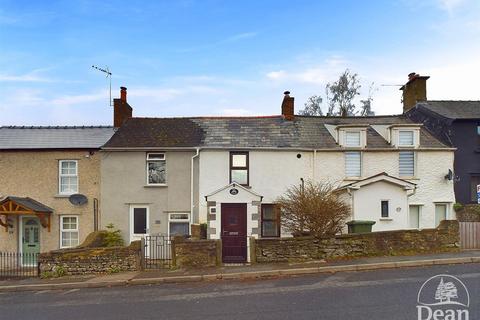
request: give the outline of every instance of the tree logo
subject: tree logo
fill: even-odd
[[[467,288],[463,282],[454,276],[442,274],[432,277],[425,282],[420,289],[417,298],[418,320],[443,319],[462,319],[469,320],[469,310],[470,296]]]

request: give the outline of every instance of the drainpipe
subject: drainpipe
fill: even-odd
[[[315,183],[316,179],[315,177],[316,169],[315,171],[316,163],[316,154],[317,150],[315,148],[313,151],[313,165],[312,172],[313,170],[312,177],[313,175],[312,179]]]
[[[190,228],[193,223],[194,205],[194,159],[198,157],[199,156],[200,148],[197,147],[196,149],[196,153],[191,159],[191,205],[190,224]],[[191,229],[190,232],[191,234]]]

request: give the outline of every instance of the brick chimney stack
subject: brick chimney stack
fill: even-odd
[[[289,121],[294,120],[294,97],[290,97],[290,93],[289,91],[285,91],[284,93],[284,97],[281,108],[282,108],[282,115],[284,119]]]
[[[120,87],[120,99],[116,98],[115,100],[114,98],[114,127],[117,128],[121,126],[127,120],[132,117],[132,107],[128,104],[127,99],[127,88],[125,87]]]
[[[403,91],[403,112],[406,112],[415,106],[417,102],[422,101],[427,101],[427,93],[426,82],[431,77],[427,76],[421,76],[414,72],[413,72],[408,75],[408,82],[399,89]]]

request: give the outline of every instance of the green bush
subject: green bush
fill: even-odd
[[[460,203],[455,203],[453,206],[453,207],[456,212],[460,211],[464,209],[464,206]]]
[[[107,229],[106,234],[104,238],[104,246],[107,247],[123,246],[124,245],[124,241],[121,235],[121,231],[115,228],[112,222],[106,226]]]

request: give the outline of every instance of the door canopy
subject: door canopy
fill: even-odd
[[[53,209],[33,199],[26,197],[19,197],[9,196],[0,201],[0,216],[4,216],[5,216],[5,221],[0,217],[0,226],[3,226],[7,232],[10,225],[8,219],[9,216],[32,215],[37,216],[40,220],[42,227],[47,228],[50,233],[51,219],[51,214],[53,213]]]

